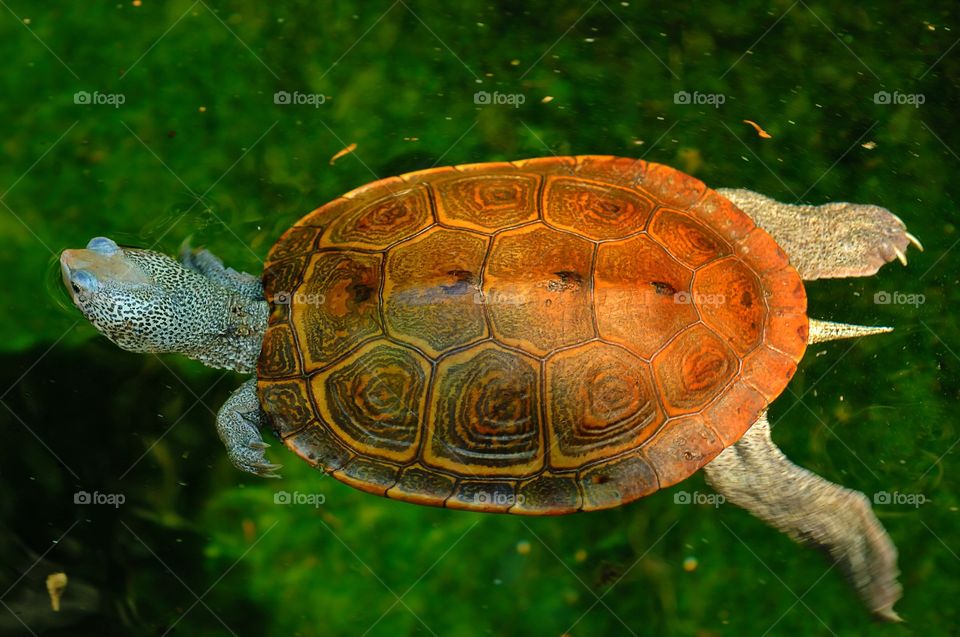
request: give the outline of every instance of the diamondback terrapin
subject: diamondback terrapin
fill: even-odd
[[[185,250],[180,262],[154,251],[123,247],[102,236],[61,255],[63,278],[82,314],[120,347],[135,352],[179,352],[211,366],[256,374],[229,398],[218,414],[217,427],[232,462],[242,470],[271,478],[279,466],[267,461],[259,428],[268,426],[289,449],[317,468],[363,491],[411,502],[454,508],[538,515],[607,508],[627,503],[683,480],[702,467],[718,492],[799,541],[824,548],[839,562],[872,612],[885,619],[897,619],[893,606],[900,595],[894,546],[862,493],[843,488],[789,462],[771,440],[766,408],[786,387],[809,343],[888,331],[808,319],[803,280],[870,275],[917,243],[897,217],[877,206],[834,203],[818,206],[782,204],[747,190],[712,190],[696,179],[664,165],[617,157],[577,156],[435,168],[366,184],[308,214],[287,231],[271,249],[262,278],[234,271],[206,250]]]

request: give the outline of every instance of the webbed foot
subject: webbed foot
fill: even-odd
[[[271,463],[266,459],[265,450],[270,446],[261,438],[260,427],[266,424],[265,416],[262,412],[256,392],[256,379],[251,379],[239,387],[222,406],[217,417],[217,427],[218,433],[227,450],[228,457],[238,469],[265,478],[280,478],[276,472],[283,465]]]
[[[198,272],[215,283],[223,287],[237,292],[250,299],[259,300],[263,298],[263,290],[260,278],[248,273],[240,272],[224,265],[221,259],[205,248],[192,248],[187,238],[180,247],[180,258],[184,266]]]
[[[908,232],[903,220],[881,206],[836,202],[821,205],[785,204],[746,189],[718,189],[717,192],[729,199],[772,236],[787,254],[791,262],[804,280],[874,275],[884,264],[896,259],[906,266],[908,245],[912,245],[920,250],[924,250],[918,239]]]

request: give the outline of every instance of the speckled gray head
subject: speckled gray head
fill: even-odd
[[[95,237],[84,249],[63,251],[60,259],[62,276],[76,306],[104,335],[124,349],[139,352],[171,352],[193,340],[188,333],[193,326],[189,316],[182,311],[192,292],[196,292],[197,275],[188,271],[168,256],[156,252],[121,247],[109,238]],[[193,299],[193,304],[203,304],[206,298]]]
[[[213,366],[248,371],[254,368],[260,342],[250,343],[250,338],[262,338],[260,315],[265,311],[259,307],[247,307],[251,302],[190,262],[182,263],[160,252],[120,246],[107,237],[94,237],[85,248],[64,250],[60,258],[62,277],[74,303],[91,323],[110,340],[128,351],[148,353],[181,353]],[[236,351],[238,345],[245,351],[241,354]]]

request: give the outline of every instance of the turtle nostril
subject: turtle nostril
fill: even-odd
[[[114,254],[119,250],[119,246],[112,240],[106,237],[95,237],[88,242],[87,249],[107,256]]]

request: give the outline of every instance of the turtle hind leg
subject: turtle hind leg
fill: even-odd
[[[283,465],[269,463],[264,452],[269,445],[263,441],[259,429],[267,423],[266,416],[261,408],[257,394],[255,379],[250,379],[241,385],[227,400],[218,412],[216,424],[218,433],[227,450],[229,459],[239,469],[262,477],[273,478],[281,477],[275,472]]]
[[[801,543],[823,549],[842,569],[872,613],[884,621],[901,621],[893,607],[903,591],[897,580],[897,551],[891,539],[874,514],[868,499],[863,493],[844,488],[790,462],[771,439],[769,426],[765,412],[738,442],[727,448],[704,468],[708,482],[727,499]]]
[[[787,254],[791,263],[805,280],[873,275],[887,262],[898,259],[905,265],[907,248],[911,243],[922,251],[921,243],[906,230],[905,224],[894,214],[879,206],[836,202],[818,206],[781,203],[763,195],[744,189],[717,189],[718,193],[729,199],[775,239]]]
[[[264,296],[261,280],[257,277],[248,273],[239,272],[229,267],[224,266],[222,260],[209,251],[203,248],[194,249],[190,247],[189,241],[184,241],[180,249],[180,258],[184,266],[198,272],[211,281],[225,288],[239,293],[245,297],[254,300],[263,300]]]

